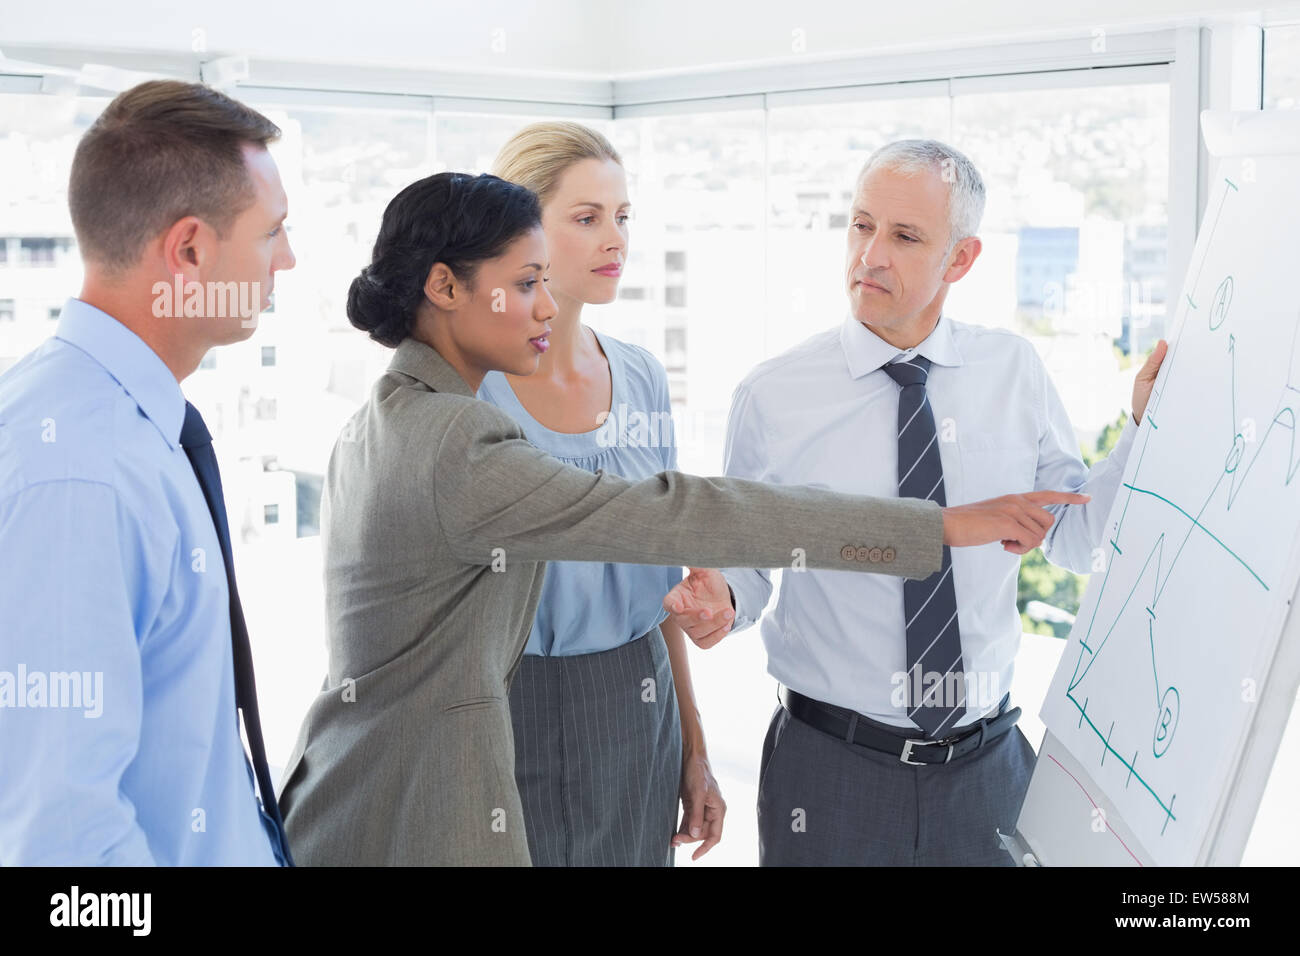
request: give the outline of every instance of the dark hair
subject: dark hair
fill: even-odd
[[[246,142],[263,147],[280,136],[280,129],[262,114],[209,87],[178,81],[148,81],[116,96],[81,138],[71,166],[68,197],[72,223],[84,258],[116,273],[137,262],[146,243],[180,219],[193,214],[208,223],[223,237],[238,215],[254,202],[254,189],[241,149]]]
[[[413,183],[397,194],[386,207],[370,263],[350,285],[346,312],[351,323],[384,345],[395,347],[411,334],[429,272],[435,263],[444,263],[458,279],[472,286],[479,262],[499,256],[514,239],[541,224],[541,208],[537,196],[530,190],[489,174],[442,172]]]

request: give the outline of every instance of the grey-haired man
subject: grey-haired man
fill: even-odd
[[[1052,488],[1091,494],[1089,503],[1049,507],[1057,519],[1042,544],[1048,559],[1078,572],[1088,571],[1166,346],[1161,342],[1136,378],[1132,415],[1109,458],[1086,470],[1064,407],[1030,342],[1010,332],[955,322],[942,311],[949,286],[967,274],[979,256],[984,184],[966,156],[935,140],[906,140],[885,145],[871,156],[858,177],[848,229],[845,277],[850,309],[843,323],[758,366],[737,386],[729,420],[725,456],[726,474],[780,483],[819,484],[838,491],[925,498],[952,505],[998,495]],[[1021,629],[1016,603],[1019,552],[1009,544],[951,551],[937,573],[923,581],[794,568],[783,574],[778,604],[762,627],[770,668],[782,689],[762,750],[758,805],[762,865],[1007,865],[996,834],[1014,825],[1035,759],[1008,696]],[[707,647],[760,616],[772,591],[768,572],[750,569],[696,570],[665,598],[665,606],[699,646]],[[890,555],[863,547],[856,559],[887,563]]]

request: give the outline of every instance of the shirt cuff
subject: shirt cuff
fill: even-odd
[[[1122,468],[1126,462],[1140,427],[1134,420],[1131,413],[1108,457],[1112,459]]]
[[[720,569],[727,581],[735,614],[732,624],[731,633],[745,629],[755,623],[755,619],[746,615],[746,608],[753,605],[758,595],[746,594],[746,587],[750,577],[757,579],[755,583],[761,586],[763,580],[754,569]],[[759,613],[766,604],[766,597],[760,602]]]

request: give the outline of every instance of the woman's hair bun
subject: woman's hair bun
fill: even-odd
[[[442,261],[460,281],[471,283],[480,262],[500,256],[516,237],[541,225],[541,207],[535,194],[525,188],[488,174],[476,175],[446,172],[421,179],[400,191],[386,207],[370,262],[351,283],[345,311],[351,324],[386,346],[395,347],[412,333],[427,277],[434,264]]]
[[[391,347],[398,345],[407,334],[401,312],[389,291],[374,274],[371,266],[366,266],[349,286],[346,309],[348,318],[353,326],[370,334],[371,338]]]

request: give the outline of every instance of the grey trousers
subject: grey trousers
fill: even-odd
[[[619,648],[597,653],[563,657],[524,656],[510,687],[509,698],[516,750],[516,781],[521,797],[531,858],[534,866],[672,866],[674,854],[669,842],[676,830],[682,763],[681,725],[668,651],[659,628]]]
[[[910,766],[893,756],[836,738],[800,721],[779,704],[768,729],[761,756],[758,813],[761,866],[957,865],[1010,866],[1015,862],[1001,847],[995,831],[1012,832],[1027,788],[1036,756],[1018,726],[973,753],[945,765]]]

